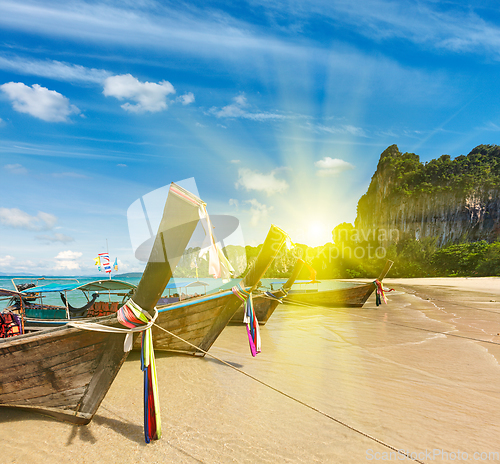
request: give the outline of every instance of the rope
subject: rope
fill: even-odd
[[[278,301],[279,303],[283,303],[282,299],[286,296],[286,292],[285,295],[282,297],[278,297],[271,293],[272,292],[267,292],[263,292],[260,296],[266,299],[269,299],[274,301]]]
[[[312,410],[345,427],[387,448],[400,454],[413,461],[422,464],[426,464],[415,458],[401,450],[354,427],[341,420],[336,418],[325,412],[300,400],[273,386],[236,367],[216,356],[211,354],[197,346],[156,324],[154,324],[155,327],[165,332],[210,357],[231,368],[257,382],[268,388]]]
[[[126,329],[118,327],[107,326],[99,323],[72,320],[66,324],[75,328],[84,330],[113,333],[125,333],[126,337],[124,343],[124,351],[126,352],[131,351],[133,343],[133,333],[142,332],[149,329],[153,326],[155,321],[158,316],[157,308],[155,307],[155,313],[152,318],[145,310],[144,313],[149,320],[147,323],[141,326],[132,326]],[[129,300],[128,304],[132,300]]]
[[[151,327],[152,327],[158,315],[157,307],[154,308],[155,312],[153,318],[148,312],[144,310],[131,299],[117,311],[116,315],[118,322],[127,328],[112,327],[97,323],[92,323],[80,321],[69,322],[68,325],[79,329],[112,333],[126,333],[124,344],[124,351],[127,352],[132,349],[133,339],[133,333],[142,331],[141,356],[141,369],[144,375],[144,430],[146,443],[150,443],[151,440],[158,440],[161,436],[161,425],[160,408],[156,368]]]

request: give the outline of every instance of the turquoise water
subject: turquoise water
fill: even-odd
[[[47,277],[46,279],[38,281],[38,285],[42,285],[50,283],[60,283],[60,284],[77,282],[83,285],[84,284],[98,280],[106,280],[93,277],[83,276],[77,276],[73,277]],[[76,306],[81,306],[87,302],[85,295],[78,289],[68,293],[67,298],[71,305]],[[45,304],[54,305],[62,305],[62,303],[59,292],[46,293],[43,300]],[[222,279],[203,279],[202,281],[208,284],[206,288],[207,293],[213,292],[223,285]],[[0,279],[0,288],[15,290],[11,277],[2,277]],[[15,284],[32,282],[37,284],[37,277],[24,277],[15,279]],[[116,279],[136,285],[140,282],[140,277],[129,277]],[[196,279],[190,278],[179,278],[171,281],[181,286]],[[188,294],[199,293],[203,292],[202,287],[195,287],[187,290]],[[8,304],[9,298],[2,298],[0,301],[0,309],[5,308]],[[101,296],[98,301],[105,300],[106,292],[101,292]],[[168,290],[165,290],[164,295],[168,295]],[[176,290],[171,290],[172,293]]]
[[[352,281],[344,281],[326,280],[316,284],[297,284],[292,288],[297,290],[308,289],[324,290],[354,285]],[[70,283],[78,281],[78,283],[83,284],[99,280],[106,280],[88,276],[58,277],[48,277],[38,282],[39,286],[49,283]],[[222,279],[204,278],[199,280],[208,284],[206,288],[206,293],[211,293],[220,289],[229,289],[240,281],[237,279],[225,283]],[[72,306],[78,307],[86,303],[87,299],[81,291],[76,290],[68,293],[68,300]],[[58,292],[46,294],[43,300],[45,304],[56,305],[62,305],[62,301]],[[0,276],[0,288],[15,290],[11,277]],[[196,279],[190,278],[178,278],[170,280],[180,287]],[[262,279],[262,288],[268,291],[271,287],[271,283],[282,280],[273,278],[275,279]],[[37,283],[37,277],[22,277],[15,280],[16,284],[30,282]],[[140,277],[123,277],[115,280],[121,280],[136,285],[140,282]],[[187,294],[203,293],[202,287],[195,287],[187,289]],[[8,305],[9,298],[0,299],[0,310],[4,308]],[[103,301],[104,295],[102,291],[99,301]],[[169,290],[165,290],[163,295],[168,296]],[[173,295],[175,290],[170,291]],[[116,302],[116,298],[111,300]],[[278,288],[275,284],[274,289]]]

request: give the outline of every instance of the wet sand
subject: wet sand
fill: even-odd
[[[132,354],[123,367],[92,422],[87,426],[72,426],[37,414],[0,407],[1,463],[171,463],[330,463],[401,462],[402,458],[381,444],[339,423],[335,419],[396,448],[406,450],[424,462],[448,462],[440,452],[461,453],[462,462],[482,462],[473,453],[500,453],[500,278],[480,278],[476,279],[385,279],[384,284],[397,290],[388,294],[389,304],[376,307],[373,294],[363,308],[344,308],[334,309],[281,305],[261,331],[263,352],[255,358],[251,357],[244,327],[232,326],[226,328],[209,352],[305,404],[301,404],[212,359],[156,354],[162,411],[163,439],[148,445],[144,444],[142,420],[142,375],[137,354]],[[485,462],[500,461],[499,456],[491,454]]]

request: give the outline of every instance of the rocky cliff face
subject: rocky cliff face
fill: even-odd
[[[436,237],[438,246],[467,241],[485,240],[491,242],[500,239],[500,190],[498,180],[500,176],[500,147],[482,146],[476,148],[468,155],[451,160],[447,155],[425,164],[421,163],[417,155],[410,153],[401,153],[395,144],[383,152],[367,192],[359,201],[355,229],[373,232],[377,229],[377,235],[385,245],[403,238],[421,239],[425,237]]]

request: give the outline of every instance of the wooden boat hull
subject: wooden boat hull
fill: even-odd
[[[157,308],[159,313],[156,323],[157,327],[153,326],[153,342],[155,349],[200,355],[203,356],[209,349],[241,305],[241,301],[230,289],[219,293],[192,298],[188,300],[163,306]],[[272,226],[258,256],[239,285],[248,292],[254,291],[258,283],[273,261],[286,240],[286,234],[279,228]],[[139,337],[134,344],[135,349],[141,346]],[[170,334],[175,334],[178,338]]]
[[[277,298],[273,298],[263,293],[253,296],[253,303],[254,309],[259,325],[265,325],[268,320],[281,302],[280,300],[286,293],[280,289],[271,293]],[[244,305],[241,305],[231,319],[229,324],[240,324],[243,322],[244,312]]]
[[[285,302],[331,307],[343,307],[347,306],[354,307],[362,307],[372,293],[376,290],[376,286],[375,282],[350,282],[343,287],[336,289],[319,291],[303,292],[290,291],[284,299]],[[377,280],[381,282],[390,270],[393,264],[392,260],[388,260]]]
[[[238,299],[230,290],[219,294],[198,297],[182,302],[158,307],[158,317],[155,324],[161,328],[153,326],[152,333],[155,350],[170,351],[189,354],[205,355],[197,347],[207,351],[213,342],[220,334],[235,312],[233,308],[230,313],[227,309],[228,303]],[[134,344],[134,348],[139,349],[141,340],[139,336]],[[181,340],[162,330],[163,328],[181,338]],[[188,342],[192,345],[186,344],[183,340]]]
[[[299,303],[318,306],[335,307],[343,307],[347,306],[356,307],[362,307],[376,288],[374,282],[369,283],[362,283],[354,284],[349,287],[323,291],[300,293],[289,292],[284,299],[284,303]]]
[[[125,335],[118,333],[109,333],[83,330],[67,326],[0,340],[0,370],[2,374],[0,384],[0,406],[24,408],[76,424],[88,424],[92,419],[128,354],[123,347]]]

